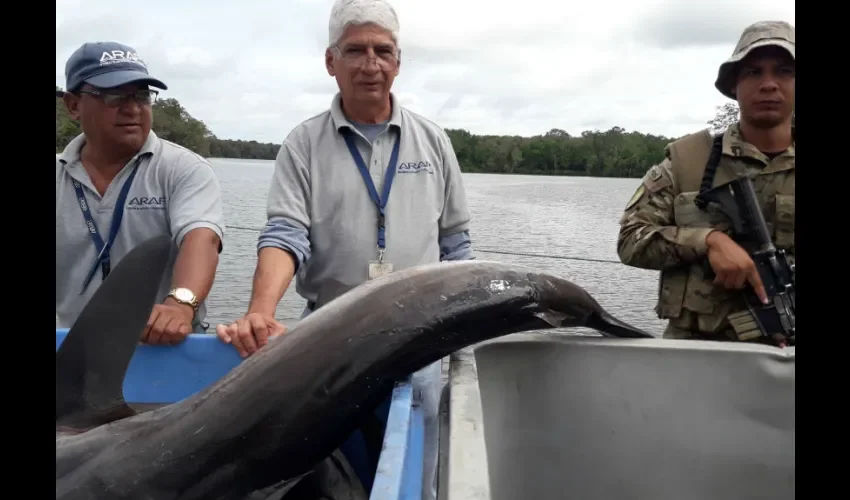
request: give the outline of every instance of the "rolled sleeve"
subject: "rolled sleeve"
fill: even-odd
[[[448,136],[444,133],[442,141],[443,147],[443,173],[445,181],[445,194],[443,210],[439,220],[440,236],[469,231],[471,217],[461,171],[454,149]]]
[[[301,226],[283,217],[271,217],[259,237],[258,246],[258,251],[263,248],[269,247],[276,248],[289,252],[295,258],[296,264],[296,272],[310,257],[311,249],[308,231]]]
[[[439,239],[440,252],[441,252],[440,261],[474,260],[469,231],[462,231],[452,234],[442,235]]]
[[[183,239],[190,231],[200,228],[207,228],[216,233],[220,240],[219,253],[223,249],[224,223],[221,194],[219,182],[211,165],[203,161],[192,164],[185,168],[178,169],[174,187],[170,194],[168,209],[170,222],[170,228],[176,244],[179,247]]]
[[[309,237],[310,225],[310,178],[309,171],[302,157],[289,142],[284,141],[275,160],[275,166],[268,197],[267,208],[268,222],[258,240],[258,250],[268,247],[278,248],[290,253],[295,257],[297,269],[309,259],[311,251]]]

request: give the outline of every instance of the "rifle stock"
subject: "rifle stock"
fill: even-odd
[[[730,236],[749,253],[755,264],[764,285],[769,304],[762,304],[751,285],[744,288],[744,294],[749,314],[745,311],[730,316],[730,322],[741,340],[751,340],[761,337],[768,337],[775,340],[775,336],[779,335],[795,344],[795,265],[790,263],[784,250],[776,250],[749,177],[742,177],[700,193],[695,200],[698,207],[705,210],[710,204],[730,219],[732,227]],[[710,270],[707,260],[705,266]]]

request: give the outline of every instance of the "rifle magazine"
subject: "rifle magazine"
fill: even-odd
[[[758,339],[764,335],[758,322],[752,313],[748,310],[744,310],[728,315],[727,318],[740,341],[750,341]]]

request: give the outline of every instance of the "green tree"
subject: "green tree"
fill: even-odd
[[[56,85],[56,153],[61,152],[68,143],[81,132],[79,124],[70,118],[61,96],[62,89]]]
[[[729,102],[721,106],[717,106],[715,116],[714,118],[706,122],[710,127],[713,133],[721,132],[739,120],[740,111],[737,102]]]
[[[625,177],[641,177],[649,167],[663,159],[663,147],[674,139],[666,137],[626,131],[618,126],[606,131],[586,131],[576,138],[561,129],[552,129],[545,134],[531,137],[501,136],[476,136],[465,130],[446,129],[450,138],[463,171],[468,172]]]
[[[203,122],[191,116],[175,98],[158,99],[154,105],[153,127],[157,135],[161,138],[181,145],[193,151],[202,156],[210,156],[210,144],[215,137]]]

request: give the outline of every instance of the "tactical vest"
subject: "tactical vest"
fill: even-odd
[[[717,186],[754,170],[755,160],[742,156],[721,155],[721,135],[716,142],[707,129],[672,142],[668,148],[674,185],[677,189],[674,205],[674,224],[679,227],[713,227],[724,231],[729,229],[728,219],[711,208],[702,210],[696,206],[695,199],[703,183],[708,187]],[[706,277],[701,262],[662,271],[659,284],[659,300],[655,311],[661,319],[669,319],[671,327],[696,333],[737,338],[731,326],[736,321],[740,322],[741,313],[749,314],[739,292],[725,290]],[[795,179],[794,168],[778,168],[779,162],[771,162],[770,166],[759,168],[753,179],[753,184],[776,248],[786,249],[792,263],[794,257]],[[709,162],[714,144],[720,161]],[[716,164],[714,171],[707,164]]]

